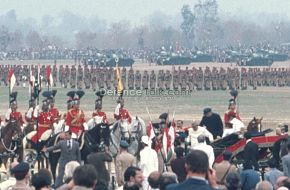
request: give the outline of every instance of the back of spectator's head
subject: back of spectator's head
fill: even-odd
[[[287,178],[286,176],[282,176],[278,177],[276,181],[275,188],[276,189],[283,186],[284,181],[288,179]]]
[[[201,174],[207,174],[209,167],[208,157],[207,154],[202,151],[198,150],[193,150],[189,152],[186,157],[186,167],[188,172],[196,173]]]
[[[230,172],[230,174],[229,172],[225,179],[225,185],[227,188],[227,190],[236,190],[240,188],[241,187],[240,180],[240,175],[238,173],[234,172]]]
[[[130,181],[131,176],[132,177],[135,177],[137,172],[137,171],[141,171],[141,169],[137,167],[131,166],[127,168],[124,173],[124,181],[126,182]]]
[[[128,182],[124,184],[123,189],[124,190],[140,190],[141,188],[138,184],[129,182]]]
[[[68,179],[72,178],[74,172],[77,167],[81,165],[76,161],[70,161],[72,162],[68,162],[65,166],[64,177],[64,181],[66,181]]]
[[[226,150],[226,151],[223,152],[223,159],[227,161],[230,161],[232,156],[232,153],[231,152]]]
[[[273,190],[274,189],[271,183],[267,181],[263,181],[259,182],[256,186],[256,190]]]
[[[75,185],[89,188],[93,188],[97,182],[97,173],[95,168],[93,165],[87,164],[88,165],[83,165],[76,168],[73,174],[73,180]]]
[[[176,157],[179,158],[183,157],[184,155],[184,148],[180,147],[177,147],[175,150],[176,153]]]
[[[199,135],[197,139],[198,143],[204,143],[206,141],[206,137],[203,135]]]
[[[47,170],[46,169],[43,169],[39,170],[39,172],[33,175],[31,181],[33,187],[34,185],[35,190],[39,190],[43,188],[50,188],[50,187],[52,183],[51,173]]]
[[[10,172],[11,170],[11,174],[13,174],[17,181],[18,180],[24,180],[26,176],[27,177],[29,173],[29,164],[25,163],[26,162],[22,162],[18,164],[12,168],[11,168]]]
[[[150,174],[148,178],[148,182],[151,188],[156,189],[159,187],[160,177],[160,173],[157,171],[155,171],[151,173]]]
[[[163,173],[162,173],[160,177],[159,188],[161,190],[165,190],[168,185],[178,183],[177,177],[175,173],[169,172],[165,172]]]

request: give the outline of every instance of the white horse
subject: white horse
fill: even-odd
[[[137,155],[139,150],[139,146],[141,141],[141,137],[146,134],[146,125],[143,119],[137,116],[136,117],[132,119],[131,123],[130,123],[126,120],[122,120],[116,121],[111,127],[110,125],[111,131],[111,141],[109,149],[113,156],[115,157],[119,151],[119,147],[121,139],[122,140],[127,140],[129,144],[128,150],[130,154]]]

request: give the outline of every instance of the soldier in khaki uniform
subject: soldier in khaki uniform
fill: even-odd
[[[186,71],[180,70],[180,74],[179,72],[180,76],[180,83],[181,89],[182,91],[186,90],[187,86],[187,75]]]
[[[52,70],[53,74],[53,86],[56,87],[57,80],[58,78],[57,77],[58,69],[57,71],[56,61],[53,67],[53,72]]]
[[[91,82],[92,90],[95,91],[96,91],[97,76],[97,72],[96,74],[97,69],[93,66],[91,68],[91,72],[90,70],[91,74]]]
[[[164,76],[165,80],[165,88],[166,90],[170,90],[171,88],[172,75],[171,74],[169,70],[166,70],[165,77]]]
[[[155,90],[156,86],[156,75],[154,71],[155,70],[152,70],[150,76],[150,88],[151,90]]]
[[[128,74],[128,89],[130,90],[134,89],[134,72],[132,67],[131,67]]]
[[[219,90],[219,84],[218,86],[219,81],[219,77],[218,73],[219,75],[217,68],[215,67],[213,67],[212,74],[212,79],[211,77],[212,85],[212,90]]]
[[[127,76],[127,72],[125,67],[124,66],[121,72],[122,74],[121,73],[122,76],[122,80],[123,86],[126,90],[126,86],[127,82],[126,84]],[[115,85],[116,87],[116,84]]]
[[[164,88],[164,75],[163,70],[159,70],[158,75],[157,87],[161,90],[165,89]]]
[[[222,67],[221,67],[219,72],[220,80],[220,89],[225,90],[226,90],[228,85],[227,82],[227,75],[226,70]]]
[[[201,67],[199,67],[199,69],[197,71],[197,75],[196,79],[197,77],[196,84],[197,90],[199,90],[199,91],[203,89],[203,85],[204,81],[203,83],[204,78],[204,74],[203,71]]]
[[[141,74],[139,70],[137,70],[135,74],[135,88],[136,90],[140,90],[141,88]]]
[[[84,70],[84,76],[85,74],[84,80],[84,84],[86,89],[89,89],[90,88],[91,80],[91,73],[89,68],[88,65],[85,65]]]
[[[211,71],[209,67],[206,67],[204,74],[204,89],[206,90],[210,90],[211,88]]]
[[[75,88],[76,86],[77,71],[75,67],[75,65],[73,65],[71,69],[70,75],[71,74],[70,80],[70,84],[71,88]]]
[[[179,76],[177,70],[173,69],[173,88],[174,90],[178,90],[179,88],[180,81],[179,80]]]
[[[148,90],[149,82],[149,77],[148,72],[149,71],[145,70],[142,77],[142,89],[144,90]]]
[[[78,67],[78,71],[77,78],[78,76],[77,81],[77,87],[78,89],[82,89],[83,85],[83,73],[84,75],[83,69],[81,65],[79,65]]]
[[[242,85],[241,83],[241,88],[242,90],[246,90],[248,85],[248,76],[247,69],[246,68],[242,68],[241,71],[242,75],[241,73],[241,81]]]
[[[124,185],[124,174],[127,168],[131,166],[135,166],[136,164],[136,160],[134,156],[127,152],[129,151],[127,150],[129,145],[125,140],[122,140],[120,143],[120,153],[117,155],[116,160],[116,175],[118,186],[120,186]]]
[[[99,88],[104,88],[104,69],[100,68],[98,68],[97,75],[98,73],[97,81]]]

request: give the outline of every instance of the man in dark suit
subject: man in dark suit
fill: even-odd
[[[66,137],[66,139],[64,140],[59,141],[57,145],[50,147],[46,148],[46,147],[42,150],[45,152],[50,152],[54,150],[60,149],[61,151],[61,153],[58,164],[59,164],[58,169],[58,175],[56,178],[55,183],[55,187],[58,187],[63,184],[63,179],[65,167],[66,164],[71,161],[79,161],[77,162],[81,163],[81,156],[79,147],[79,143],[71,138],[72,133],[67,127],[65,131]]]
[[[176,155],[177,158],[171,161],[171,168],[173,172],[177,175],[178,179],[178,180],[180,183],[184,181],[186,178],[185,160],[184,153],[184,149],[182,147],[178,147],[175,149]]]
[[[173,184],[166,187],[166,190],[193,190],[191,189],[198,190],[210,190],[217,189],[218,187],[216,180],[215,171],[209,168],[208,156],[203,151],[197,150],[192,150],[186,157],[186,161],[187,179],[183,183],[177,184]]]
[[[244,155],[243,153],[244,158],[244,162],[251,166],[257,171],[259,170],[258,160],[259,158],[259,149],[258,145],[251,140],[251,135],[249,133],[245,133],[244,137],[246,138],[246,144],[244,150]]]
[[[223,124],[220,115],[216,114],[218,113],[213,113],[211,108],[205,108],[203,111],[204,115],[200,123],[200,126],[205,126],[208,131],[212,134],[214,139],[218,138],[216,137],[218,136],[222,137],[223,133]]]

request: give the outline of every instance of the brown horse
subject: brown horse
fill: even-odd
[[[6,126],[1,129],[1,133],[0,150],[0,154],[4,155],[7,154],[8,156],[2,158],[3,164],[4,162],[5,166],[8,160],[8,157],[11,157],[13,159],[15,155],[18,155],[18,161],[22,161],[23,157],[22,137],[22,131],[19,122],[8,122]],[[9,156],[9,155],[13,155],[14,156]]]
[[[250,132],[262,132],[262,121],[263,117],[262,117],[259,119],[258,120],[255,116],[249,123],[247,127],[247,131]]]

